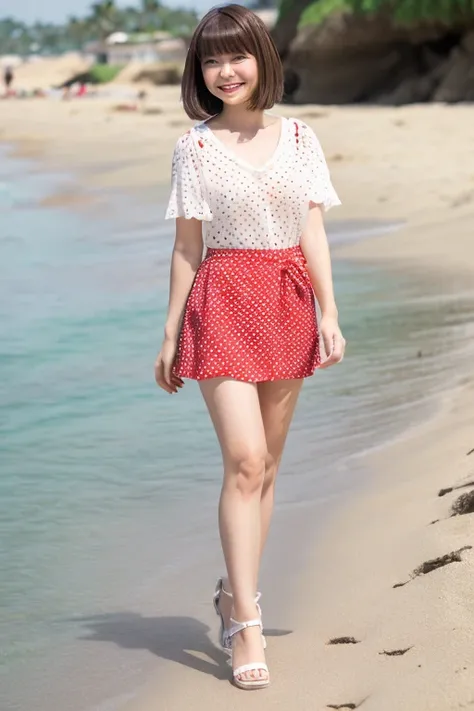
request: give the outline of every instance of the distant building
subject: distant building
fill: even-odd
[[[186,44],[184,40],[174,38],[167,32],[156,32],[151,35],[137,35],[132,37],[122,32],[115,32],[104,41],[92,42],[86,44],[83,48],[83,53],[94,58],[96,62],[113,65],[125,65],[131,62],[150,63],[178,60],[184,58],[186,51]]]

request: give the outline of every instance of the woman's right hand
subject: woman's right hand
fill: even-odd
[[[176,393],[178,388],[181,388],[184,384],[183,380],[177,376],[172,372],[177,350],[177,341],[166,338],[163,342],[162,347],[156,359],[154,368],[156,384],[169,393]]]

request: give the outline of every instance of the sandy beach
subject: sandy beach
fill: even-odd
[[[198,711],[206,709],[301,709],[305,711],[361,708],[376,711],[445,711],[474,707],[474,516],[451,513],[474,510],[472,498],[456,504],[460,496],[474,492],[474,374],[460,374],[454,386],[445,392],[430,420],[409,429],[403,437],[364,458],[371,475],[367,487],[333,517],[322,538],[315,542],[311,564],[294,586],[295,595],[282,630],[281,619],[266,620],[272,688],[259,694],[245,695],[228,684],[229,670],[219,650],[188,649],[184,639],[175,640],[177,663],[168,662],[165,680],[153,680],[121,708],[125,711]],[[416,105],[399,108],[276,106],[274,113],[302,118],[314,128],[322,144],[343,206],[330,213],[328,219],[404,222],[400,230],[339,248],[334,254],[392,270],[409,270],[437,281],[452,293],[474,292],[474,221],[473,106]],[[131,191],[146,189],[165,195],[169,181],[171,156],[175,141],[191,124],[181,109],[177,87],[150,89],[145,104],[114,95],[70,101],[40,100],[2,101],[0,117],[0,140],[14,145],[14,155],[38,158],[47,168],[72,170],[78,178],[77,189],[48,197],[48,205],[75,208],[100,200],[100,189],[110,187]],[[459,487],[440,496],[440,489]],[[127,103],[137,108],[122,110]]]
[[[371,457],[373,477],[368,489],[335,516],[322,540],[317,544],[312,564],[295,587],[295,599],[289,628],[268,630],[269,642],[268,658],[274,683],[267,693],[243,696],[225,682],[225,669],[199,650],[181,652],[181,665],[169,665],[169,683],[151,683],[138,697],[123,707],[124,711],[151,711],[157,708],[170,711],[186,708],[197,711],[222,705],[227,709],[304,709],[310,710],[363,708],[373,711],[427,710],[434,711],[469,708],[474,704],[474,652],[472,645],[474,610],[474,552],[472,548],[474,523],[472,515],[451,516],[451,506],[464,492],[473,491],[474,469],[467,452],[473,447],[473,381],[447,395],[437,416],[407,433],[405,437]],[[425,573],[413,573],[423,564],[454,552],[455,561]],[[455,486],[463,487],[470,482],[470,487],[456,489],[440,497],[439,490]]]

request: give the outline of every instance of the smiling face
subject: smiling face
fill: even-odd
[[[209,92],[229,106],[238,105],[249,102],[254,94],[258,83],[258,66],[256,58],[251,54],[244,52],[237,52],[226,54],[220,54],[204,57],[201,62],[202,77]]]

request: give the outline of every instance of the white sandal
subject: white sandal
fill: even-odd
[[[268,687],[270,682],[268,675],[266,679],[249,679],[243,680],[236,678],[240,675],[248,671],[261,670],[269,674],[268,665],[264,662],[252,662],[238,667],[232,671],[234,685],[241,689],[248,690],[260,689]],[[249,627],[258,626],[262,629],[262,624],[259,618],[243,622],[239,622],[232,618],[231,619],[232,626],[227,633],[231,641],[234,635]]]
[[[224,594],[231,598],[233,597],[232,594],[225,590],[223,586],[223,579],[221,576],[217,581],[213,598],[213,603],[216,613],[220,618],[219,643],[226,653],[230,654],[232,646],[229,632],[225,627],[223,616],[220,610],[219,605],[221,594]],[[255,600],[260,618],[261,620],[262,616],[260,605],[258,604],[261,597],[261,592],[258,591],[255,596]],[[266,650],[267,643],[264,635],[263,634],[263,625],[262,628],[263,646]]]

